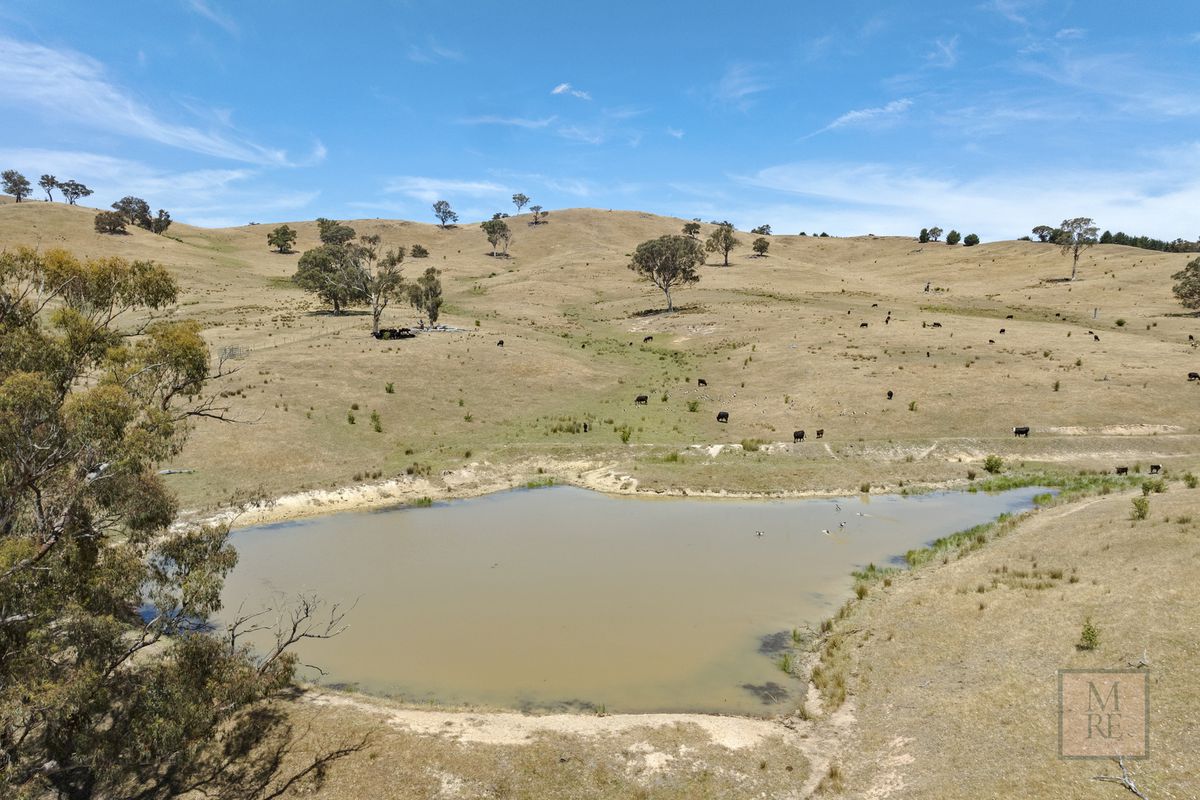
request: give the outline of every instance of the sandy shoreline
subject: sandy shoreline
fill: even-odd
[[[642,489],[636,477],[619,472],[614,465],[587,461],[564,461],[537,459],[506,465],[478,462],[445,473],[436,481],[421,477],[407,476],[325,490],[321,489],[286,494],[265,502],[257,502],[212,513],[190,510],[182,511],[173,529],[183,529],[199,525],[228,523],[237,528],[290,521],[340,513],[409,506],[423,500],[440,501],[465,499],[532,486],[567,485],[619,496],[704,498],[708,499],[765,500],[842,497],[861,494],[857,486],[810,490],[740,491],[685,488]],[[965,479],[932,483],[905,484],[906,489],[923,491],[951,490],[969,484]],[[900,487],[874,485],[870,494],[890,494]]]

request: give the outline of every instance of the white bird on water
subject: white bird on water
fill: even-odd
[[[839,527],[842,528],[844,528],[846,524],[845,521],[843,521],[839,523]]]
[[[764,535],[763,531],[759,530],[760,531],[756,531],[756,535],[759,537],[761,537]]]
[[[822,533],[827,536],[831,535],[831,533],[828,529],[824,529],[823,528]]]

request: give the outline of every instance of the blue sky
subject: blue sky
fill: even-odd
[[[961,2],[532,3],[290,2],[283,0],[161,0],[157,3],[6,0],[0,7],[0,168],[18,168],[34,181],[44,172],[87,182],[99,207],[132,193],[192,224],[222,225],[329,217],[395,217],[431,221],[430,203],[447,198],[467,222],[510,208],[509,196],[520,190],[548,209],[590,206],[734,221],[741,229],[768,222],[778,233],[913,234],[925,224],[976,232],[986,239],[1016,238],[1038,224],[1086,214],[1104,227],[1166,238],[1200,237],[1200,4],[1190,0],[1135,4],[1103,0],[989,0]]]

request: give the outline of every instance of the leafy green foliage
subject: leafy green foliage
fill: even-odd
[[[721,253],[723,257],[723,265],[728,266],[729,253],[741,243],[734,234],[734,229],[730,223],[723,223],[718,225],[705,243],[705,250],[714,253]]]
[[[110,258],[81,261],[65,251],[20,248],[0,253],[0,748],[0,796],[26,798],[177,798],[202,785],[206,796],[264,798],[303,778],[318,779],[334,754],[319,755],[299,775],[285,776],[279,771],[292,739],[284,714],[274,705],[292,686],[295,660],[287,648],[300,638],[332,634],[335,627],[314,626],[315,604],[306,601],[271,648],[254,654],[245,642],[246,618],[219,633],[208,633],[208,620],[219,608],[223,579],[237,561],[225,525],[171,532],[177,506],[154,467],[180,450],[189,419],[225,415],[203,388],[214,375],[198,322],[161,320],[177,297],[177,285],[165,269],[149,262]],[[128,315],[139,321],[131,330],[119,326]]]
[[[94,227],[97,233],[112,234],[123,234],[127,233],[125,220],[123,216],[115,211],[99,211],[94,218]]]
[[[1176,282],[1172,288],[1174,294],[1184,307],[1191,309],[1200,309],[1200,257],[1189,262],[1184,269],[1171,275]]]
[[[935,226],[931,226],[928,230],[929,239],[935,242],[939,241],[943,233],[943,229],[939,227]]]
[[[668,235],[640,243],[632,256],[629,268],[662,290],[666,296],[668,311],[674,310],[671,291],[675,287],[693,284],[699,281],[697,267],[704,263],[704,254],[698,241],[682,235]]]
[[[39,186],[46,192],[48,201],[53,201],[52,191],[58,187],[58,182],[55,176],[48,174],[43,174],[39,180]]]
[[[445,228],[448,223],[454,223],[458,221],[458,216],[452,209],[449,203],[444,200],[438,200],[432,206],[435,216],[439,221],[440,227]]]
[[[544,224],[544,218],[550,213],[543,210],[543,207],[539,205],[529,206],[533,215],[532,225]]]
[[[1060,248],[1064,255],[1069,254],[1073,257],[1071,280],[1076,278],[1079,258],[1083,250],[1097,244],[1098,229],[1091,218],[1080,217],[1064,220],[1061,224],[1058,234],[1054,241]]]
[[[519,215],[522,209],[522,208],[530,202],[530,198],[526,195],[522,193],[517,193],[512,196],[512,201]]]
[[[963,245],[967,247],[972,247],[977,245],[980,243],[980,239],[977,234],[972,233],[965,236],[963,240]]]
[[[412,258],[427,258],[429,255],[429,250],[420,244],[415,244],[411,246],[410,254]]]
[[[410,304],[419,311],[423,311],[429,318],[431,324],[436,324],[440,314],[440,309],[443,303],[442,289],[439,277],[442,272],[434,267],[429,267],[424,272],[408,290]]]
[[[961,234],[956,230],[952,229],[946,236],[946,244],[950,246],[958,245],[961,240]]]
[[[277,227],[267,234],[267,239],[269,246],[274,247],[279,254],[286,254],[292,252],[292,246],[295,242],[298,235],[296,231],[286,224]]]
[[[928,228],[922,228],[919,233],[918,240],[920,244],[928,243],[930,240],[930,233]]]
[[[750,233],[761,236],[770,236],[772,232],[770,224],[765,224],[751,230]]]
[[[484,231],[488,241],[492,247],[492,256],[496,257],[498,245],[504,244],[504,255],[507,255],[508,247],[512,238],[512,231],[504,220],[499,218],[494,218],[480,223],[480,228]]]
[[[2,185],[4,192],[14,197],[19,204],[24,197],[30,196],[31,191],[31,187],[30,183],[26,177],[16,170],[10,169],[0,173],[0,185]]]
[[[696,222],[688,222],[683,225],[682,229],[682,233],[687,236],[694,239],[697,238],[701,230],[701,225]]]
[[[320,241],[325,245],[339,246],[346,245],[356,237],[356,230],[337,221],[325,218],[318,218],[316,222],[318,226],[318,233]]]
[[[83,184],[73,180],[69,180],[58,184],[58,188],[70,205],[75,205],[78,200],[84,198],[93,194],[93,191]]]
[[[758,237],[752,244],[752,249],[758,257],[765,257],[770,245],[770,241],[763,237]]]

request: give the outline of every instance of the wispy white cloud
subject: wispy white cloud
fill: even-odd
[[[461,51],[441,44],[430,36],[423,45],[413,43],[408,45],[406,52],[407,58],[411,61],[418,63],[430,64],[448,61],[464,61],[464,55]]]
[[[579,125],[568,125],[557,128],[557,132],[560,136],[569,140],[577,141],[589,144],[596,145],[604,143],[607,137],[604,131],[598,128]]]
[[[975,174],[969,178],[930,174],[929,169],[879,164],[808,162],[779,165],[734,180],[745,185],[774,190],[789,198],[779,206],[790,208],[793,223],[810,230],[814,224],[844,233],[912,234],[924,225],[937,224],[977,233],[988,239],[1017,238],[1035,225],[1086,214],[1096,219],[1102,228],[1123,229],[1169,239],[1188,234],[1195,228],[1193,210],[1200,201],[1200,180],[1193,169],[1182,173],[1175,158],[1162,158],[1146,164],[1144,168],[1118,172],[1105,169],[1014,171]],[[1191,163],[1200,157],[1198,149]]]
[[[175,172],[153,167],[138,161],[84,151],[35,148],[0,149],[0,163],[13,164],[31,174],[50,173],[62,179],[75,179],[85,184],[96,193],[84,201],[102,208],[126,194],[143,197],[154,206],[168,209],[176,220],[190,224],[216,226],[243,224],[252,220],[263,221],[264,216],[305,209],[318,197],[319,191],[302,189],[282,190],[268,183],[258,168],[188,170]]]
[[[682,139],[686,133],[682,130],[671,127],[667,127],[665,131],[667,135],[677,139]]]
[[[958,48],[959,36],[955,35],[947,38],[939,38],[934,41],[932,50],[926,54],[926,60],[929,65],[940,68],[953,68],[959,60]]]
[[[168,121],[107,78],[102,64],[82,54],[62,48],[52,48],[0,36],[0,105],[36,108],[60,120],[65,111],[69,109],[72,124],[154,142],[188,151],[246,163],[283,166],[290,164],[286,151],[260,145],[242,138],[225,125],[208,130]]]
[[[1017,64],[1018,70],[1073,90],[1079,94],[1107,100],[1124,113],[1174,118],[1200,115],[1200,84],[1193,75],[1162,72],[1144,67],[1134,55],[1129,53],[1097,53],[1078,55],[1063,50],[1042,55],[1031,55]]]
[[[235,21],[227,14],[213,7],[208,0],[186,0],[186,6],[195,13],[222,28],[232,35],[237,35],[241,32]]]
[[[852,110],[843,114],[824,127],[803,138],[809,138],[825,132],[841,128],[885,123],[893,121],[898,117],[906,113],[913,103],[908,97],[889,102],[885,106]]]
[[[555,86],[550,93],[552,95],[569,95],[584,100],[591,100],[592,98],[589,92],[573,88],[570,83],[563,82]]]
[[[471,117],[460,120],[460,124],[471,125],[495,125],[517,127],[528,129],[537,129],[546,128],[557,120],[557,116],[552,116],[536,119],[516,117],[505,117],[493,115],[483,115],[475,117]]]
[[[1055,38],[1059,40],[1075,40],[1084,38],[1087,33],[1085,29],[1074,27],[1068,27],[1060,30],[1055,34]]]
[[[712,96],[717,102],[737,107],[744,110],[752,104],[756,95],[766,91],[771,87],[768,81],[760,76],[756,67],[741,62],[729,66],[712,90]]]
[[[994,12],[1004,17],[1013,23],[1024,26],[1029,24],[1027,19],[1024,15],[1024,11],[1030,3],[1025,0],[990,0],[983,4],[983,8]]]
[[[444,199],[453,202],[456,197],[469,197],[474,198],[495,196],[499,200],[506,200],[512,192],[506,187],[493,181],[448,179],[423,176],[399,176],[388,181],[383,188],[384,194],[398,194],[429,203]]]

